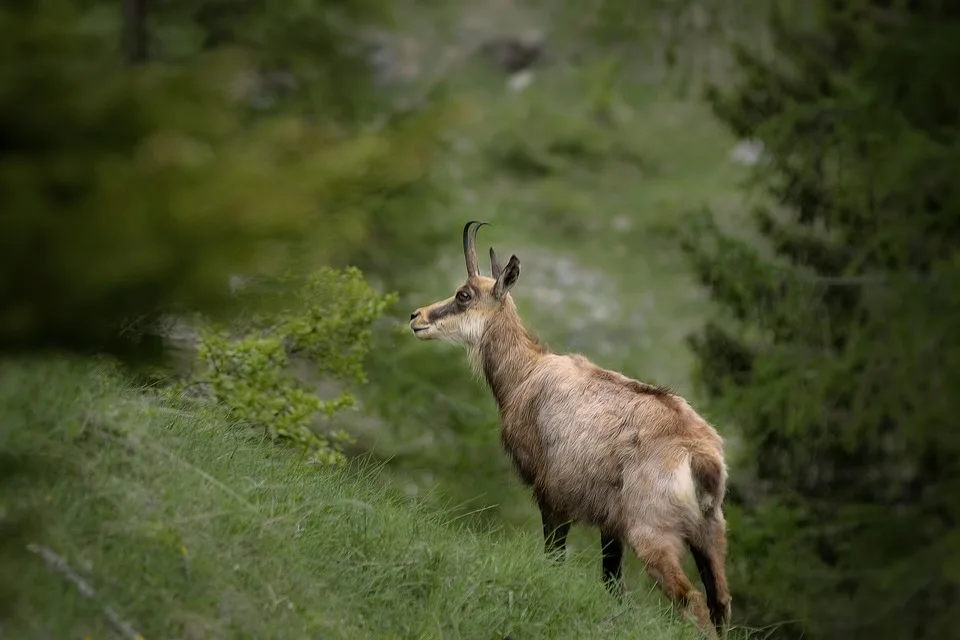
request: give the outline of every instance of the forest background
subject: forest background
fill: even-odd
[[[0,637],[293,638],[691,637],[631,557],[626,570],[630,599],[616,604],[601,589],[596,532],[574,528],[567,563],[557,567],[542,557],[539,516],[500,450],[495,404],[455,348],[413,341],[405,324],[411,309],[449,295],[464,276],[458,236],[466,220],[486,220],[479,242],[522,259],[525,273],[514,295],[526,323],[556,351],[580,351],[604,367],[684,393],[719,429],[728,443],[731,574],[737,634],[781,638],[949,638],[960,588],[957,398],[960,314],[958,89],[950,81],[960,59],[958,10],[938,2],[761,2],[494,0],[487,3],[263,0],[8,2],[0,12],[0,190],[1,196],[0,419]]]

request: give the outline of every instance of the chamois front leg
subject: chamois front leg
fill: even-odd
[[[566,540],[571,526],[570,521],[564,521],[548,508],[541,506],[541,513],[543,526],[544,544],[545,553],[557,562],[563,562],[565,555]]]
[[[603,581],[608,590],[617,597],[622,597],[625,592],[622,576],[623,543],[618,537],[601,531],[602,565]]]

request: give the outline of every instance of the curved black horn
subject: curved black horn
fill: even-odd
[[[468,221],[464,227],[463,232],[463,244],[466,267],[468,276],[470,277],[478,275],[479,271],[475,243],[476,245],[476,233],[480,226],[488,225],[489,223],[477,221]],[[470,232],[473,225],[476,225],[472,233]]]

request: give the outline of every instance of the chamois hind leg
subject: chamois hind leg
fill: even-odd
[[[618,597],[622,597],[625,591],[622,578],[622,567],[623,545],[619,537],[601,531],[602,564],[603,580],[604,584],[611,593]]]
[[[721,636],[725,637],[731,616],[731,598],[728,587],[725,569],[727,550],[726,525],[722,512],[718,509],[705,519],[696,536],[689,541],[690,548],[703,583],[711,619]]]
[[[683,542],[681,538],[668,532],[657,531],[648,526],[641,525],[631,528],[628,537],[628,541],[639,559],[643,562],[650,577],[683,615],[692,615],[701,631],[711,638],[717,637],[714,627],[711,622],[703,595],[696,589],[684,571],[681,562],[683,550]]]

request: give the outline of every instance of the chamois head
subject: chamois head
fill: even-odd
[[[520,273],[520,262],[516,256],[512,255],[506,265],[501,269],[494,248],[490,249],[492,277],[483,276],[479,272],[476,250],[476,231],[486,222],[470,221],[463,227],[463,245],[467,274],[467,278],[457,289],[453,296],[418,309],[411,314],[410,327],[417,338],[423,340],[437,339],[471,348],[478,344],[490,319],[500,312],[507,303],[509,292],[518,280]]]

